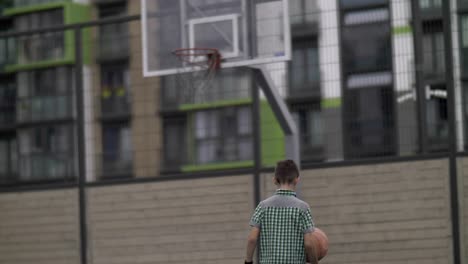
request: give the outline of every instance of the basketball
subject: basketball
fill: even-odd
[[[324,232],[320,229],[319,228],[315,228],[314,232],[312,233],[314,241],[316,251],[318,259],[319,260],[323,259],[327,254],[328,250],[328,238]]]

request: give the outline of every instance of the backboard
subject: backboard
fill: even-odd
[[[288,0],[141,0],[143,60],[144,77],[170,75],[194,70],[185,67],[173,56],[173,51],[179,48],[211,48],[219,50],[222,57],[221,68],[236,67],[288,61],[291,56],[291,45]]]

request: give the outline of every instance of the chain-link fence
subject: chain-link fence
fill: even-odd
[[[262,94],[260,102],[260,120],[253,120],[251,90],[260,88],[249,68],[220,69],[201,93],[177,84],[178,76],[144,78],[142,74],[142,49],[139,17],[126,16],[126,9],[117,4],[96,7],[97,22],[58,26],[64,19],[62,12],[54,10],[13,17],[1,24],[0,54],[0,182],[12,184],[24,182],[74,180],[83,172],[89,181],[136,177],[156,177],[162,174],[252,168],[254,156],[254,125],[259,129],[262,167],[270,167],[285,156],[285,135],[271,106]],[[440,1],[412,1],[405,0],[383,1],[319,1],[291,0],[290,7],[292,58],[290,62],[264,65],[276,89],[288,105],[300,134],[301,159],[304,164],[318,164],[341,161],[405,157],[448,152],[450,139],[449,108],[454,107],[456,116],[457,150],[463,152],[466,146],[465,55],[467,18],[464,3],[452,6],[451,32],[443,30],[447,19],[443,15]],[[455,93],[456,103],[450,106],[447,101],[449,91]],[[446,67],[446,57],[453,55],[453,67]],[[451,48],[446,47],[447,36],[454,40]],[[79,159],[85,161],[80,169]]]

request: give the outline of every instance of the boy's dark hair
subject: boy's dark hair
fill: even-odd
[[[293,183],[294,180],[299,177],[299,171],[297,166],[293,160],[281,160],[283,161],[278,161],[276,166],[275,173],[275,178],[279,185],[280,184],[289,184]]]

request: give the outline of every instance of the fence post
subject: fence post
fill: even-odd
[[[79,198],[79,212],[80,234],[80,254],[81,264],[87,264],[87,216],[86,193],[85,187],[86,179],[86,155],[85,136],[84,132],[85,126],[84,103],[83,70],[82,31],[81,27],[78,26],[74,28],[75,56],[75,75],[76,81],[75,85],[76,97],[76,116],[77,120],[76,125],[78,157],[78,176]]]
[[[455,89],[454,76],[452,36],[451,9],[450,0],[442,1],[443,15],[443,28],[444,36],[445,58],[446,70],[445,74],[447,89],[447,107],[449,123],[449,161],[450,193],[451,213],[453,256],[453,264],[460,264],[461,262],[460,234],[459,211],[458,191],[457,174],[457,143],[455,107]]]

